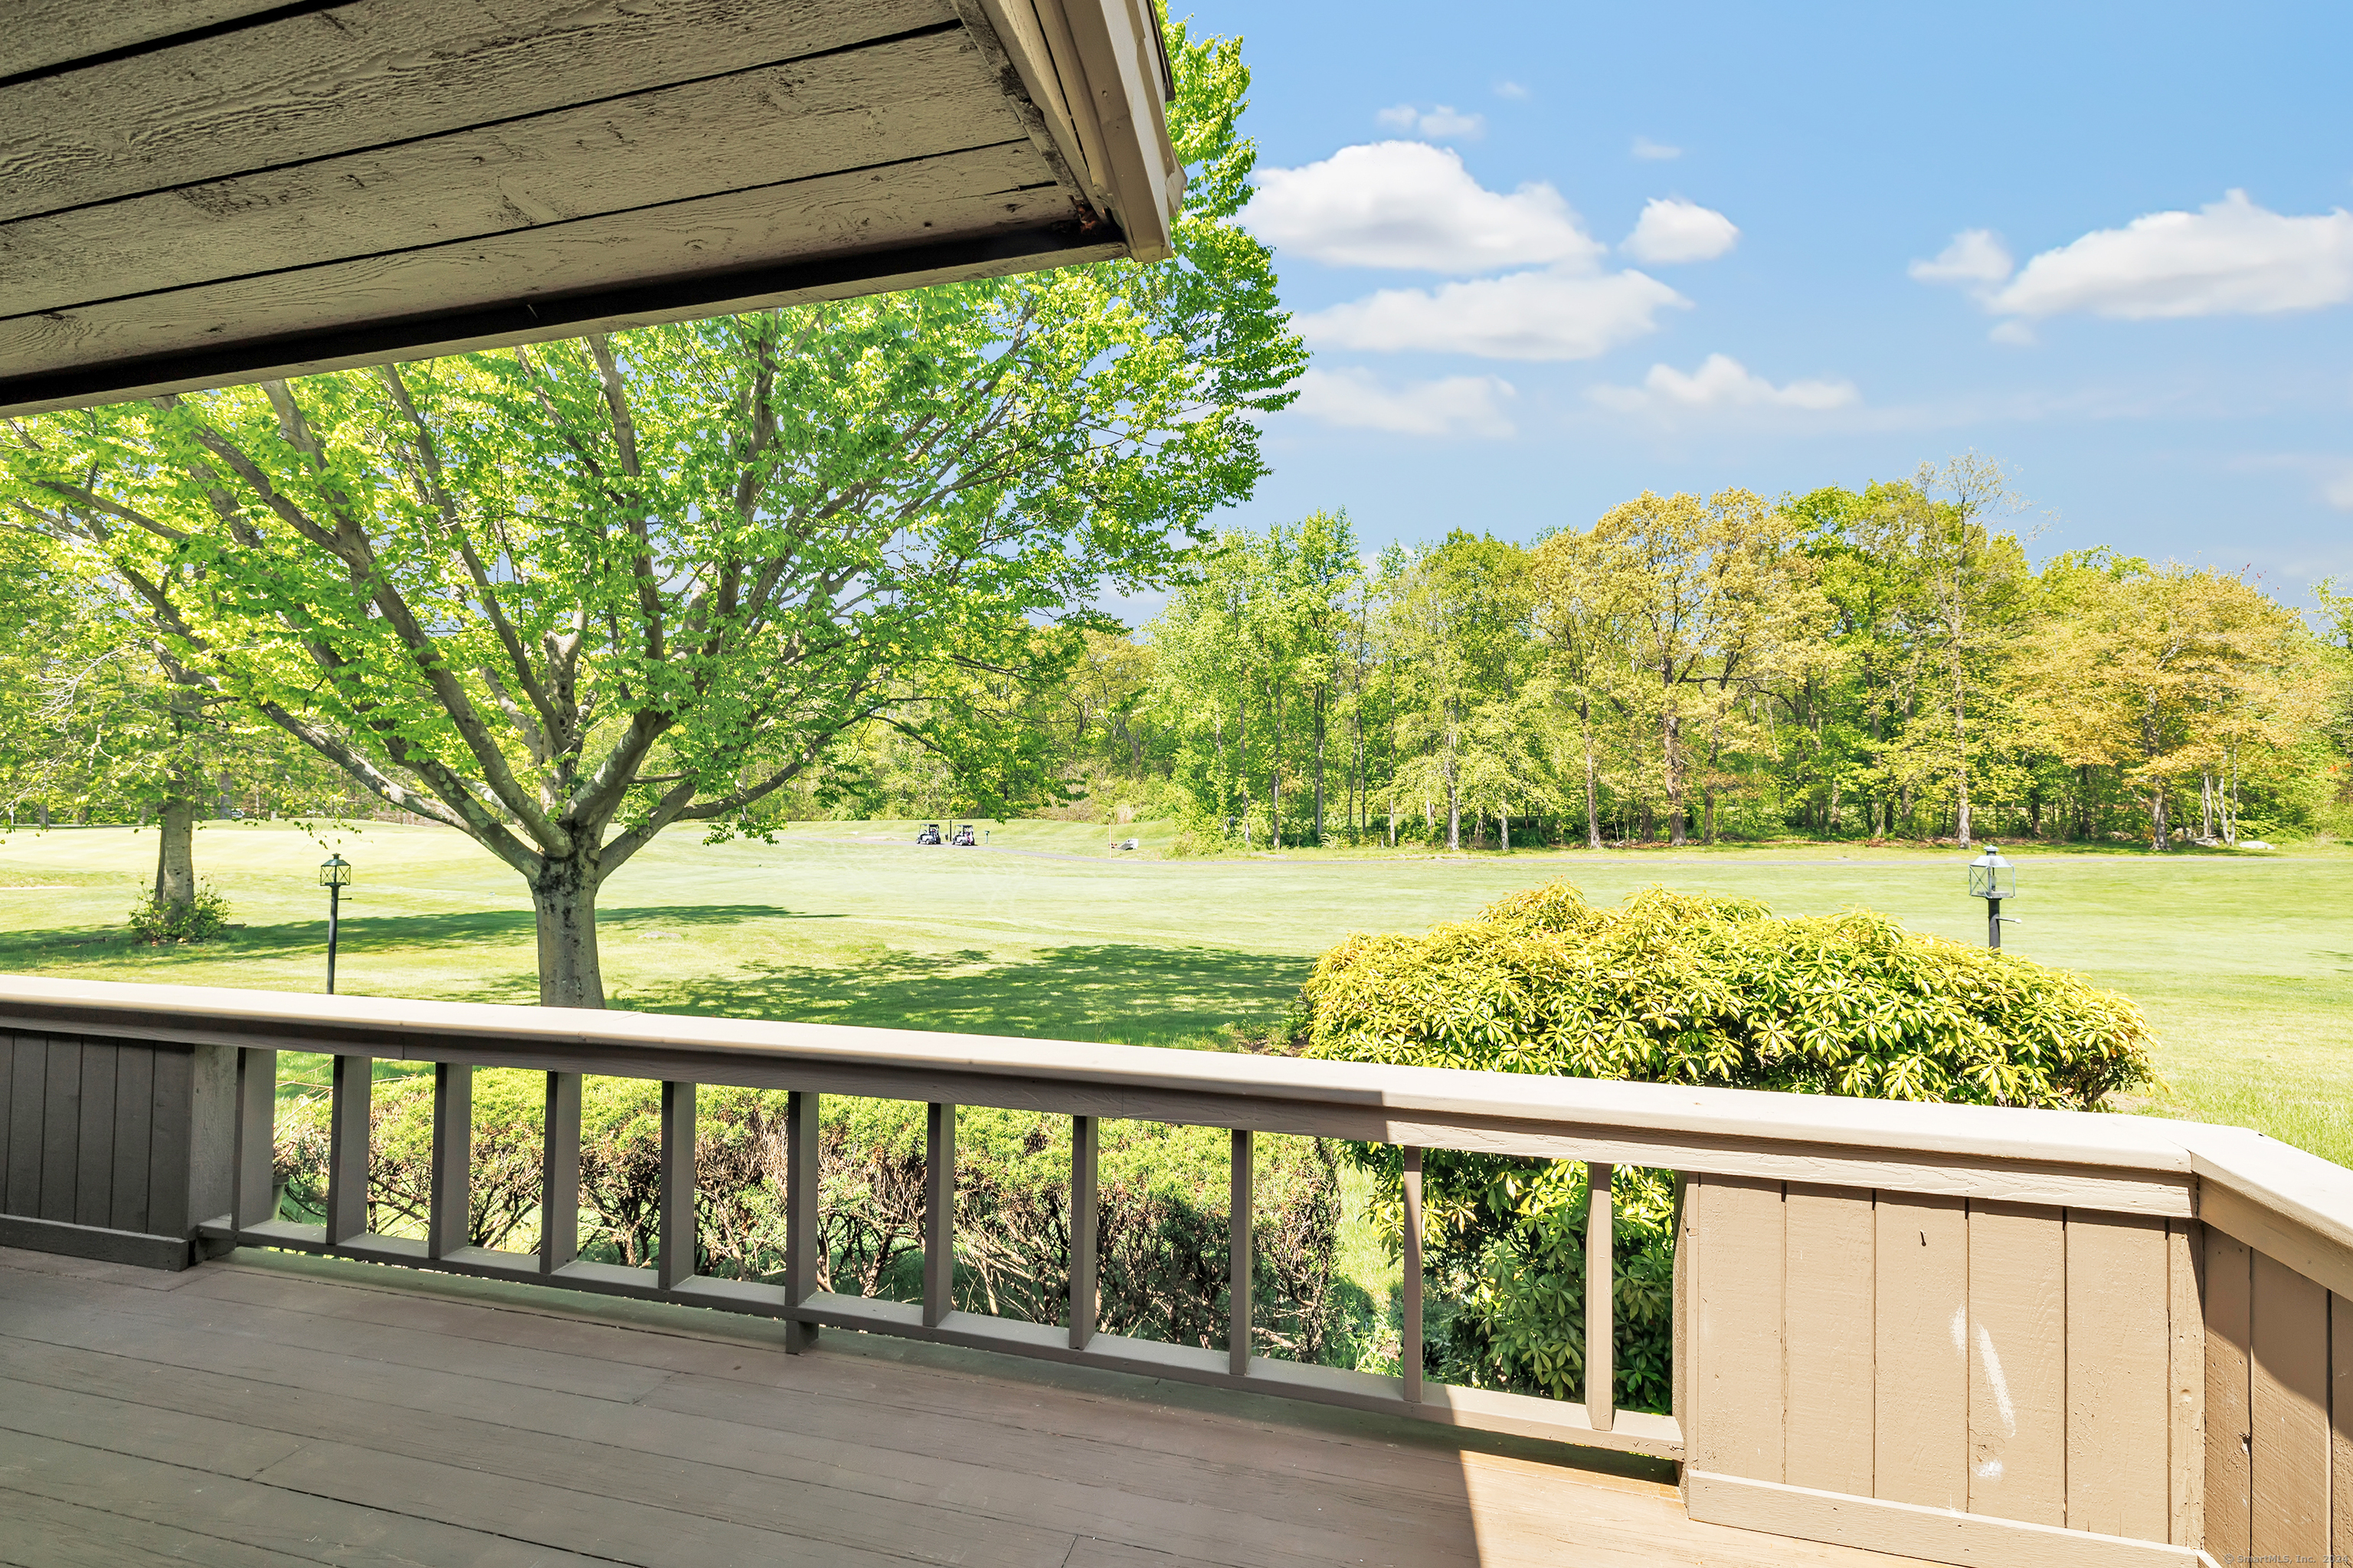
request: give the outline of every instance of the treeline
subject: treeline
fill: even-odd
[[[1970,456],[1898,482],[1767,500],[1746,491],[1640,497],[1526,547],[1471,532],[1367,557],[1343,514],[1229,535],[1137,637],[1086,633],[1058,688],[1028,697],[1029,724],[1085,815],[1116,805],[1187,819],[1193,835],[1273,850],[1303,842],[1699,842],[1775,836],[2219,842],[2306,832],[2330,821],[2346,793],[2348,602],[2322,590],[2323,632],[2240,574],[2090,550],[2031,562],[1999,467]],[[880,730],[798,804],[843,815],[948,814],[984,803],[918,749]]]

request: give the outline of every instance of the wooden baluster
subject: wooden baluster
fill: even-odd
[[[1591,1427],[1598,1432],[1610,1431],[1614,1424],[1614,1230],[1612,1196],[1613,1165],[1594,1161],[1588,1163],[1589,1195],[1586,1253],[1585,1312],[1587,1408]]]
[[[470,1245],[473,1065],[443,1062],[435,1065],[433,1133],[427,1233],[427,1256],[439,1260]]]
[[[663,1081],[660,1100],[661,1135],[657,1284],[663,1289],[674,1289],[694,1276],[697,1236],[694,1191],[696,1086],[692,1082]]]
[[[552,1071],[546,1075],[539,1258],[539,1272],[551,1277],[577,1257],[582,1095],[582,1074]]]
[[[1414,1404],[1422,1399],[1423,1362],[1423,1275],[1422,1150],[1408,1146],[1401,1150],[1403,1158],[1402,1183],[1404,1204],[1400,1360],[1404,1399]]]
[[[233,1226],[237,1230],[277,1220],[274,1168],[274,1116],[276,1098],[278,1053],[274,1050],[243,1048],[238,1055]]]
[[[927,1108],[926,1197],[924,1223],[923,1322],[925,1327],[939,1327],[953,1309],[956,1107],[953,1104],[931,1103]]]
[[[791,1091],[788,1097],[786,1115],[786,1289],[789,1307],[797,1308],[817,1291],[819,1275],[818,1249],[822,1243],[819,1199],[821,1181],[820,1158],[819,1097],[815,1092]],[[796,1320],[788,1321],[785,1346],[788,1353],[802,1353],[818,1336],[818,1325]]]
[[[1250,1354],[1252,1240],[1251,1234],[1254,1142],[1250,1130],[1234,1129],[1231,1134],[1229,1206],[1229,1371],[1236,1377],[1246,1375]]]
[[[365,1234],[367,1227],[372,1058],[366,1056],[339,1054],[333,1057],[331,1080],[330,1141],[324,1239],[330,1247]]]
[[[1073,1117],[1070,1205],[1070,1278],[1068,1317],[1071,1350],[1085,1350],[1095,1330],[1099,1219],[1098,1178],[1100,1129],[1097,1118],[1090,1116]]]

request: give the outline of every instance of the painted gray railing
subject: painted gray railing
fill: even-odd
[[[824,1327],[899,1335],[1680,1459],[1694,1517],[1937,1560],[2121,1564],[2338,1551],[2353,1546],[2353,1503],[2336,1500],[2330,1453],[2351,1430],[2353,1328],[2353,1173],[2241,1130],[2123,1117],[1881,1102],[894,1031],[0,978],[0,1030],[8,1030],[0,1242],[171,1262],[235,1245],[280,1247],[756,1314],[783,1321],[796,1350]],[[1440,1149],[1587,1161],[1598,1193],[1619,1163],[1677,1171],[1673,1414],[1612,1409],[1609,1203],[1590,1205],[1587,1404],[1437,1384],[1421,1374],[1421,1151]],[[1402,1377],[1382,1377],[1250,1353],[1251,1191],[1258,1134],[1317,1136],[1396,1145],[1404,1151]],[[1222,1127],[1232,1138],[1229,1348],[1175,1346],[1098,1332],[1093,1320],[1098,1128],[1104,1118]],[[952,1298],[957,1107],[1003,1107],[1071,1118],[1072,1248],[1066,1323],[1030,1323],[955,1309]],[[902,1304],[818,1289],[818,1105],[826,1094],[892,1098],[928,1106],[923,1299]],[[694,1274],[694,1100],[701,1084],[786,1091],[786,1260],[781,1285]],[[55,1146],[105,1097],[58,1097],[74,1061],[117,1079],[143,1054],[188,1059],[147,1079],[190,1085],[182,1143],[148,1160],[152,1214],[214,1214],[177,1237],[121,1229],[121,1206],[36,1184],[27,1210],[17,1172],[70,1174]],[[577,1256],[581,1078],[593,1073],[662,1083],[659,1246],[650,1269]],[[546,1074],[543,1222],[536,1254],[467,1246],[472,1071],[486,1065]],[[421,1240],[367,1232],[366,1152],[373,1062],[387,1058],[434,1065],[433,1194]],[[280,1222],[271,1176],[278,1052],[291,1048],[334,1057],[324,1224]]]

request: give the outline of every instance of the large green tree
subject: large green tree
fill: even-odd
[[[1174,26],[1171,132],[1190,175],[1173,260],[1148,267],[1124,261],[42,418],[13,424],[4,449],[9,495],[22,514],[86,543],[137,588],[167,647],[214,691],[256,709],[394,806],[460,829],[523,877],[535,902],[542,1003],[602,1006],[595,919],[597,888],[660,831],[683,821],[726,831],[856,726],[885,720],[965,768],[1002,768],[1008,738],[967,700],[973,682],[1050,673],[1071,657],[1099,593],[1162,581],[1264,472],[1253,416],[1283,406],[1304,355],[1278,305],[1270,254],[1238,225],[1254,152],[1236,128],[1249,79],[1232,40],[1193,41]]]

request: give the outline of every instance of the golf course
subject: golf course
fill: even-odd
[[[1951,849],[1812,845],[1435,855],[1335,850],[1215,859],[1160,859],[1171,832],[1139,823],[1140,852],[1117,853],[1104,826],[1049,821],[987,824],[980,849],[916,846],[916,823],[796,822],[773,843],[665,835],[617,874],[599,900],[604,969],[612,1005],[632,1009],[1194,1047],[1278,1023],[1316,955],[1350,929],[1413,930],[1469,915],[1497,895],[1557,877],[1606,904],[1649,884],[1745,895],[1797,916],[1866,906],[1923,932],[1981,942],[1984,906],[1965,895],[1962,854]],[[2020,867],[2009,950],[2080,973],[2136,1001],[2156,1028],[2162,1082],[2125,1108],[2248,1125],[2325,1156],[2353,1164],[2353,851],[2319,845],[2234,853],[2062,853],[2005,847]],[[157,948],[132,943],[122,916],[153,871],[153,832],[117,827],[16,832],[0,844],[0,970],[65,977],[316,991],[323,984],[326,902],[315,868],[332,846],[357,868],[343,905],[339,989],[346,992],[528,1004],[535,996],[533,916],[521,881],[453,832],[375,823],[311,834],[291,824],[216,821],[197,834],[199,873],[230,902],[233,930],[216,942]]]

